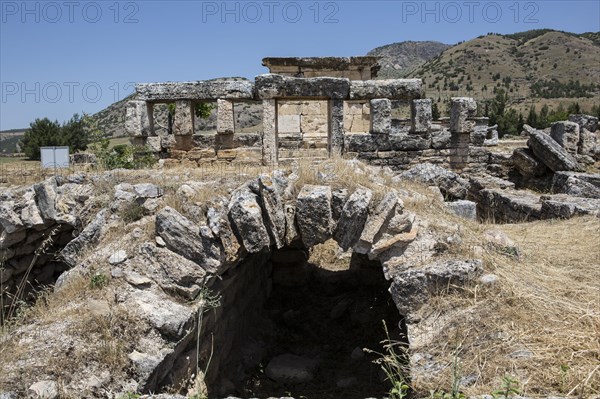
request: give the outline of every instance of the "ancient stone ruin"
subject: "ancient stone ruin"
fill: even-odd
[[[477,105],[472,98],[454,98],[448,127],[432,124],[432,102],[423,98],[422,81],[418,79],[373,80],[377,75],[377,57],[328,58],[265,58],[262,64],[269,67],[272,73],[257,76],[254,82],[241,78],[226,78],[194,82],[137,84],[136,89],[138,99],[128,104],[126,128],[134,143],[144,144],[172,164],[174,159],[187,159],[199,164],[220,161],[257,162],[275,166],[281,161],[297,157],[326,158],[336,155],[355,156],[376,165],[386,165],[402,169],[420,162],[433,162],[456,169],[485,166],[489,159],[483,145],[493,145],[498,136],[494,129],[487,126],[487,118],[476,118]],[[260,109],[262,124],[258,132],[250,133],[237,132],[236,126],[239,115],[235,110],[241,104],[252,104]],[[194,104],[207,102],[216,104],[216,130],[209,133],[196,132]],[[176,108],[172,134],[157,133],[154,128],[154,106],[165,103],[174,103]]]

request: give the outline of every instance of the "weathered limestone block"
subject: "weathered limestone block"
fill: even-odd
[[[452,135],[449,129],[442,128],[444,129],[432,130],[431,135],[431,147],[435,149],[442,149],[449,148],[451,144]]]
[[[391,101],[386,98],[382,99],[373,99],[370,101],[371,113],[371,133],[382,134],[389,134],[391,131]]]
[[[278,161],[277,112],[276,100],[272,99],[265,99],[263,102],[263,165],[277,165]]]
[[[101,210],[95,217],[81,232],[77,237],[72,240],[61,250],[60,255],[61,257],[69,266],[74,267],[77,262],[77,258],[82,251],[94,244],[97,243],[103,231],[103,229],[106,225],[106,210]]]
[[[330,101],[330,126],[329,149],[330,155],[338,155],[344,152],[344,104],[343,100],[334,99]]]
[[[296,214],[296,210],[295,205],[291,204],[285,204],[284,208],[286,223],[286,228],[285,239],[286,245],[291,245],[295,241],[300,238],[295,216]]]
[[[203,226],[199,227],[174,209],[166,206],[161,212],[156,215],[156,232],[165,242],[168,248],[177,253],[197,263],[208,272],[215,272],[221,265],[221,252],[216,240],[208,226]]]
[[[0,204],[0,227],[5,231],[10,234],[23,229],[23,222],[19,216],[14,210],[15,205],[14,201],[2,201]]]
[[[219,238],[222,244],[223,249],[226,261],[230,263],[237,261],[241,246],[233,231],[228,215],[227,203],[225,198],[221,201],[217,201],[214,205],[209,207],[207,211],[207,217],[208,225],[215,236]]]
[[[255,80],[256,91],[259,98],[264,100],[283,97],[294,98],[318,97],[336,99],[344,99],[348,97],[350,82],[348,79],[340,78],[320,77],[316,78],[300,78],[270,74],[264,74],[256,77]]]
[[[425,184],[438,186],[446,198],[461,199],[466,198],[469,188],[469,182],[461,177],[457,174],[442,167],[429,163],[420,163],[393,178],[394,181],[411,180],[417,181]]]
[[[485,189],[480,191],[477,212],[480,218],[497,222],[506,222],[510,223],[537,220],[541,219],[541,205],[539,201],[539,196],[523,191],[519,191],[507,189]]]
[[[570,172],[556,172],[553,177],[552,186],[552,191],[555,193],[563,193],[578,197],[595,198],[600,198],[600,174],[594,174]]]
[[[529,148],[533,151],[534,155],[538,157],[547,167],[554,171],[575,171],[579,169],[579,166],[576,160],[550,136],[540,131],[533,131],[530,135],[529,139],[527,143]]]
[[[320,136],[328,134],[328,113],[323,114],[316,114],[300,115],[300,130],[305,136],[316,135]]]
[[[278,125],[277,127],[278,133],[284,134],[289,133],[297,133],[301,132],[301,115],[281,115],[281,114],[277,116],[277,121]]]
[[[195,112],[193,102],[185,100],[176,101],[176,110],[173,123],[173,134],[176,136],[191,136],[194,134],[195,118]]]
[[[365,100],[381,98],[386,98],[396,100],[409,100],[421,98],[422,94],[422,79],[389,79],[387,80],[357,80],[350,81],[350,86],[349,99],[354,100]]]
[[[569,116],[569,121],[574,122],[578,124],[581,130],[586,129],[591,132],[596,132],[598,129],[598,118],[594,116],[582,114],[573,114]]]
[[[513,151],[512,159],[515,167],[523,177],[529,178],[530,177],[536,177],[541,176],[548,172],[548,169],[544,163],[540,161],[536,158],[531,150],[527,148],[518,148]]]
[[[563,194],[550,195],[540,197],[541,205],[541,219],[563,218],[565,219],[580,215],[600,215],[600,198],[589,198],[575,197]]]
[[[358,188],[349,198],[346,202],[342,210],[341,215],[334,233],[334,238],[338,243],[341,248],[345,251],[354,245],[359,239],[368,216],[369,206],[373,195],[371,190],[363,188]]]
[[[148,103],[145,101],[134,100],[128,102],[126,110],[125,129],[128,135],[132,137],[145,137],[154,135],[153,128],[153,105]]]
[[[218,99],[217,102],[217,133],[222,134],[230,134],[234,133],[234,106],[233,101],[228,100]]]
[[[348,197],[348,190],[344,188],[333,190],[332,195],[332,213],[334,221],[338,221],[341,215],[344,205]]]
[[[297,197],[296,210],[296,220],[303,243],[307,248],[324,242],[331,237],[333,221],[332,216],[332,194],[331,187],[327,186],[304,185]]]
[[[427,132],[431,129],[432,119],[432,103],[431,99],[416,99],[411,102],[411,132],[418,133],[423,133]]]
[[[55,221],[57,217],[56,202],[57,197],[56,188],[56,181],[52,178],[33,186],[35,194],[35,199],[37,206],[44,221]]]
[[[354,246],[354,252],[362,254],[366,254],[377,239],[382,227],[394,216],[397,207],[403,207],[402,203],[395,192],[392,191],[386,194],[380,203],[375,208],[372,214],[369,215],[367,219],[362,232],[357,243]]]
[[[257,253],[270,245],[271,240],[263,219],[262,210],[258,202],[258,197],[247,187],[242,187],[233,192],[228,206],[229,212],[229,216],[235,228],[238,237],[242,242],[244,247],[248,253]]]
[[[579,125],[574,122],[560,121],[562,122],[556,122],[551,125],[551,137],[558,143],[568,152],[573,155],[577,154],[578,146],[580,139],[580,132]]]
[[[474,202],[466,200],[461,200],[453,202],[445,202],[446,207],[456,215],[465,219],[475,221],[477,218],[477,214],[476,210],[477,204]]]
[[[285,245],[286,223],[286,219],[284,211],[283,202],[278,185],[274,183],[270,176],[266,175],[261,175],[259,178],[259,183],[261,204],[265,212],[265,223],[278,250]]]
[[[348,152],[356,152],[360,153],[382,151],[390,151],[391,147],[390,138],[396,135],[370,134],[354,134],[345,136],[345,147]]]
[[[163,148],[162,145],[162,137],[158,136],[151,136],[145,138],[145,144],[152,152],[156,153],[161,152]]]
[[[598,139],[597,134],[585,128],[580,129],[580,134],[578,146],[578,154],[583,155],[594,157],[598,155],[597,146]]]
[[[451,99],[450,122],[450,131],[458,133],[469,133],[473,131],[475,127],[475,122],[467,119],[475,117],[477,109],[476,101],[472,98],[466,97],[454,97]]]
[[[39,210],[33,198],[27,201],[25,206],[22,208],[20,217],[23,223],[26,228],[40,229],[44,227],[44,222]]]
[[[389,135],[390,149],[396,151],[415,151],[430,149],[431,141],[430,135],[427,132],[423,133],[413,132],[409,133],[401,132],[403,133]]]
[[[205,81],[186,82],[146,83],[136,84],[136,91],[140,100],[148,101],[159,100],[167,101],[188,100],[206,100],[229,99],[252,99],[254,91],[254,84],[250,81],[244,78],[219,78]]]
[[[430,264],[418,270],[409,270],[401,273],[393,277],[393,282],[390,288],[390,292],[395,303],[401,315],[409,315],[417,310],[428,301],[430,297],[437,294],[451,285],[463,285],[472,279],[477,277],[482,271],[482,261],[478,260],[447,260]]]

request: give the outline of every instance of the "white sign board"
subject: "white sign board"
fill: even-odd
[[[41,157],[41,168],[69,168],[69,146],[59,147],[40,147]]]

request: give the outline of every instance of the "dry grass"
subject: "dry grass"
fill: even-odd
[[[416,381],[416,388],[423,393],[433,390],[449,389],[453,377],[450,365],[455,351],[460,359],[460,377],[472,375],[476,380],[475,384],[463,390],[468,394],[490,393],[501,385],[503,375],[510,375],[518,380],[523,394],[534,396],[557,394],[589,398],[600,394],[600,374],[598,368],[600,357],[600,272],[599,221],[595,216],[564,221],[548,221],[522,224],[493,226],[510,234],[522,251],[519,257],[504,255],[488,248],[484,250],[485,270],[500,276],[500,281],[496,287],[487,289],[476,284],[463,290],[434,298],[424,311],[440,329],[432,340],[423,344],[419,349],[435,355],[447,367],[441,374],[426,381]],[[480,237],[481,232],[492,226],[481,225],[463,230],[466,239],[462,246],[463,255],[472,254],[475,246],[485,247]]]

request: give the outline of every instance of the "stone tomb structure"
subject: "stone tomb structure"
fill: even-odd
[[[147,145],[162,158],[187,159],[199,164],[220,161],[248,162],[274,166],[283,161],[302,156],[302,150],[322,150],[312,157],[330,157],[336,155],[353,156],[373,164],[405,169],[418,162],[431,162],[455,169],[486,165],[490,161],[482,143],[474,143],[477,124],[475,118],[477,106],[472,98],[452,98],[450,125],[446,127],[432,124],[432,104],[430,99],[423,99],[422,81],[418,79],[364,80],[329,76],[299,77],[290,75],[316,75],[320,73],[332,73],[329,69],[319,71],[298,67],[293,71],[290,65],[267,58],[264,64],[285,74],[265,74],[257,76],[254,82],[243,78],[225,78],[193,82],[145,83],[136,85],[137,99],[129,102],[127,109],[126,128],[134,144]],[[262,127],[259,133],[237,133],[234,109],[238,102],[255,102],[262,107]],[[208,135],[195,132],[194,107],[197,102],[214,102],[216,106],[216,133]],[[153,124],[153,111],[155,104],[174,103],[176,108],[172,134],[156,133]],[[397,128],[392,119],[392,104],[400,101],[410,104],[410,126],[404,129]],[[363,62],[360,78],[372,78],[376,73],[375,66],[365,67]],[[346,76],[359,77],[355,66],[346,72]]]

